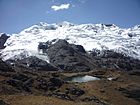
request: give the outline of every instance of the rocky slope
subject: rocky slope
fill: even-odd
[[[50,104],[55,105],[139,105],[140,103],[140,62],[140,26],[136,26],[132,28],[126,29],[122,29],[112,24],[88,24],[76,25],[68,22],[64,22],[60,24],[53,24],[41,23],[24,30],[18,34],[14,34],[9,38],[4,34],[1,35],[0,40],[0,49],[1,47],[0,53],[0,105],[41,105],[46,105]],[[66,79],[78,76],[88,76],[98,77],[98,80],[89,81],[89,82],[80,83],[69,81]]]
[[[12,67],[10,66],[0,59],[0,71],[7,72],[13,71]]]
[[[92,51],[89,53],[87,53],[83,47],[83,46],[80,45],[70,44],[65,40],[61,40],[63,39],[59,40],[55,43],[53,44],[49,44],[49,46],[48,47],[48,42],[44,43],[43,46],[39,46],[39,49],[42,50],[43,50],[44,54],[46,54],[50,59],[50,64],[52,64],[56,66],[59,69],[67,71],[87,71],[99,69],[109,69],[126,70],[136,70],[140,69],[140,60],[136,59],[135,59],[124,54],[118,53],[111,50],[103,50],[101,51],[96,49]],[[44,46],[46,47],[43,47]]]
[[[82,45],[77,45],[68,43],[66,40],[59,39],[61,40],[58,40],[53,44],[49,42],[43,43],[43,46],[41,42],[38,46],[38,50],[43,52],[41,53],[49,58],[49,63],[43,60],[38,58],[35,56],[30,56],[22,59],[12,60],[7,60],[6,62],[14,67],[18,65],[19,67],[19,65],[24,68],[24,67],[37,70],[44,71],[63,71],[63,70],[68,72],[82,72],[87,71],[104,69],[104,70],[108,69],[113,70],[122,70],[126,71],[135,70],[139,70],[140,68],[140,61],[139,59],[135,59],[124,54],[118,53],[111,50],[102,50],[102,51],[95,49],[94,50],[90,52],[86,52]]]
[[[9,65],[10,69],[11,70],[3,71],[5,70],[0,70],[0,104],[5,105],[38,105],[44,105],[48,104],[57,105],[107,105],[139,105],[140,101],[140,80],[139,82],[140,76],[140,71],[128,71],[128,72],[113,70],[101,70],[97,71],[73,73],[53,71],[53,72],[42,71],[34,69],[30,69],[22,66],[20,65],[14,65],[16,66],[13,71]],[[88,82],[81,83],[67,82],[65,78],[67,78],[75,76],[79,76],[80,75],[89,75],[98,77],[101,79]],[[3,65],[8,65],[3,62],[4,63],[0,63],[0,67],[3,67]],[[112,78],[113,79],[108,79],[108,78]]]

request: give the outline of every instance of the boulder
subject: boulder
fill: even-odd
[[[53,96],[54,96],[61,99],[73,101],[73,99],[68,95],[67,94],[58,92],[55,92],[50,95]]]
[[[77,96],[81,96],[81,95],[85,94],[85,91],[78,88],[66,88],[66,94],[69,94]]]

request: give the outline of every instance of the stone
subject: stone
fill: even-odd
[[[85,94],[85,91],[78,88],[67,88],[65,92],[65,93],[77,96],[81,96],[81,95]]]
[[[61,99],[73,101],[73,99],[68,95],[64,93],[56,92],[51,94],[53,95],[51,96],[54,96]]]

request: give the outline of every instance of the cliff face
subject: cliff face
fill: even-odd
[[[7,37],[7,35],[3,33],[3,34],[0,35],[0,49],[4,49],[6,47],[4,45],[7,40],[9,37],[8,35]]]
[[[140,60],[136,59],[133,58],[124,54],[115,52],[111,50],[102,50],[102,51],[95,49],[94,50],[90,52],[86,52],[83,46],[79,45],[71,44],[66,41],[61,39],[62,40],[59,40],[55,43],[51,45],[51,44],[48,45],[48,42],[44,43],[44,46],[48,46],[49,47],[42,47],[39,49],[44,51],[42,52],[47,55],[49,59],[51,64],[55,65],[58,69],[61,69],[67,71],[73,71],[71,72],[78,71],[87,71],[99,69],[108,69],[123,70],[127,71],[132,70],[139,70],[140,68]]]

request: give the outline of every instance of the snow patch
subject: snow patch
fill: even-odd
[[[50,42],[55,39],[64,39],[68,41],[69,43],[74,44],[82,45],[85,49],[87,51],[91,51],[94,49],[103,50],[107,49],[108,50],[113,50],[117,52],[122,53],[140,60],[140,27],[136,26],[132,28],[126,29],[122,29],[118,27],[115,25],[95,24],[83,24],[77,25],[72,23],[66,22],[49,24],[44,22],[39,22],[41,23],[32,26],[22,31],[18,34],[12,34],[10,38],[9,37],[5,44],[6,48],[4,50],[0,51],[1,55],[4,60],[11,59],[21,59],[25,57],[32,56],[36,56],[39,58],[49,62],[47,55],[40,54],[38,50],[39,41],[40,42],[45,42],[50,41]],[[51,43],[54,44],[55,42]]]

